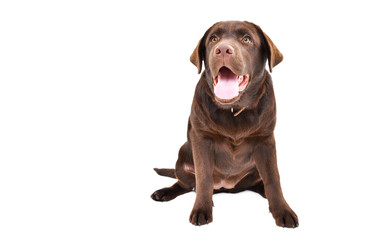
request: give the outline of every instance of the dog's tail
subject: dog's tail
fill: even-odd
[[[158,175],[174,178],[176,178],[175,171],[175,169],[164,169],[154,168],[154,169]]]

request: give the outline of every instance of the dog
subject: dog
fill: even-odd
[[[277,226],[292,228],[299,227],[298,217],[285,200],[282,192],[277,164],[274,131],[276,120],[276,109],[274,92],[270,72],[283,60],[283,56],[269,37],[255,24],[248,22],[226,21],[216,23],[206,31],[191,55],[190,60],[197,68],[199,75],[204,62],[204,70],[196,87],[188,123],[187,141],[182,146],[179,151],[175,169],[153,169],[160,175],[176,178],[177,182],[172,186],[155,191],[150,197],[156,201],[169,201],[182,194],[195,190],[196,194],[195,202],[189,219],[192,224],[200,226],[212,222],[213,194],[222,192],[233,193],[249,190],[256,192],[268,200],[269,204],[269,209],[273,216]],[[267,61],[269,72],[265,70]]]

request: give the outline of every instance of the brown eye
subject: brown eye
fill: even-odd
[[[211,38],[211,42],[215,43],[216,41],[217,43],[218,39],[216,36],[212,36]]]
[[[250,37],[246,36],[244,38],[243,36],[242,42],[246,44],[250,43],[251,41]]]

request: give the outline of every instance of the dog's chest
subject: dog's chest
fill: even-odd
[[[251,169],[255,167],[255,164],[252,160],[252,147],[249,143],[244,141],[240,142],[236,142],[225,139],[221,139],[221,141],[214,142],[214,159],[215,163],[214,176],[214,188],[216,189],[225,188],[229,189],[234,187]]]

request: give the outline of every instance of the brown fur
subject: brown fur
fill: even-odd
[[[272,41],[257,25],[246,22],[219,22],[207,30],[195,49],[191,57],[191,62],[196,65],[200,74],[203,61],[206,67],[197,85],[191,109],[188,127],[188,140],[180,149],[175,169],[155,169],[159,175],[174,177],[178,180],[173,186],[161,189],[153,193],[151,197],[157,201],[169,201],[182,194],[196,190],[196,199],[190,217],[190,222],[195,225],[207,224],[212,221],[212,193],[223,192],[235,193],[246,190],[251,190],[257,192],[268,199],[270,210],[278,226],[289,227],[298,227],[298,218],[283,197],[277,165],[275,142],[273,133],[276,121],[276,108],[271,76],[264,67],[268,59],[270,71],[282,61],[282,55]],[[249,74],[250,81],[245,90],[233,102],[225,103],[216,100],[213,88],[213,78],[223,65],[230,67],[237,75]],[[219,44],[227,44],[233,47],[234,53],[230,56],[219,58],[215,55],[215,49]],[[246,44],[242,42],[244,35],[251,37],[251,43]],[[236,118],[230,109],[238,111],[245,108]],[[213,42],[213,36],[217,36],[218,42]]]

